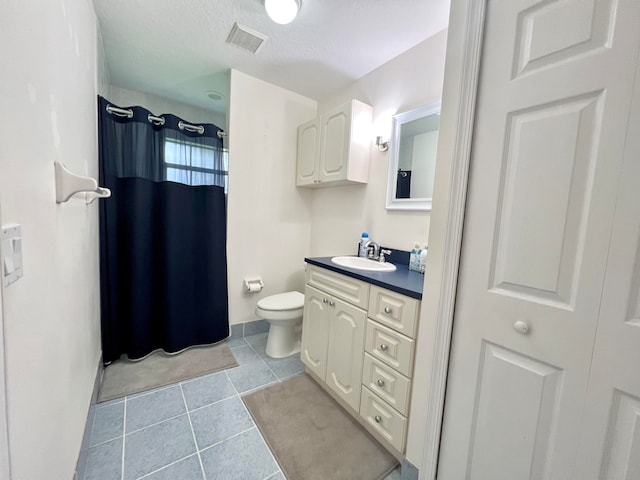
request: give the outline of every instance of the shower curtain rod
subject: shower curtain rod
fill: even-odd
[[[121,117],[132,118],[134,112],[130,109],[124,109],[108,105],[106,107],[107,112]],[[193,125],[180,121],[178,124],[178,128],[192,132],[196,132],[200,134],[204,134],[204,127],[200,125]],[[164,117],[159,117],[149,114],[147,120],[155,125],[164,125],[165,121]],[[219,129],[216,135],[220,138],[226,137],[227,133]]]

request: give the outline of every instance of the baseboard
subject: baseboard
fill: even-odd
[[[419,471],[417,467],[416,467],[404,457],[401,464],[401,480],[419,480]]]
[[[239,338],[265,333],[269,332],[269,324],[266,320],[262,319],[258,319],[253,321],[237,324],[231,325],[230,328],[231,332],[230,339]]]
[[[83,477],[79,472],[84,473],[84,470],[88,456],[91,428],[93,421],[95,409],[104,372],[104,368],[102,354],[101,354],[98,361],[92,394],[86,420],[84,433],[73,479],[76,480]]]

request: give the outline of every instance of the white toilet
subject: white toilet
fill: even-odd
[[[300,352],[301,329],[304,303],[304,295],[296,290],[266,297],[258,301],[255,312],[258,317],[267,320],[270,324],[266,349],[266,354],[273,358],[283,358],[291,355]]]

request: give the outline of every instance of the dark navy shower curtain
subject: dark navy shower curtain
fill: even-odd
[[[175,116],[167,114],[157,117],[142,107],[119,108],[99,96],[98,103],[100,184],[112,190],[111,199],[100,203],[100,251],[102,346],[105,364],[118,359],[124,354],[133,359],[141,358],[158,348],[173,353],[191,346],[215,343],[229,335],[226,254],[226,215],[222,140],[216,135],[220,129],[212,124],[193,125]]]

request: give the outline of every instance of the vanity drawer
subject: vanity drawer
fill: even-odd
[[[363,371],[362,384],[375,393],[396,410],[406,416],[408,412],[411,382],[408,378],[394,370],[380,361],[365,353],[364,356],[364,366]]]
[[[407,422],[407,419],[401,415],[365,387],[363,387],[361,397],[360,414],[367,424],[375,430],[395,448],[403,454],[404,441]]]
[[[416,334],[419,305],[419,301],[401,294],[385,289],[376,286],[372,286],[370,290],[370,296],[368,316],[373,319],[411,338],[415,338]]]
[[[365,350],[375,358],[390,366],[407,377],[411,377],[412,372],[413,360],[414,340],[413,340],[368,318],[366,335]]]
[[[353,278],[333,272],[329,270],[307,265],[306,274],[306,283],[320,289],[329,294],[366,310],[368,308],[369,294],[369,284]]]

